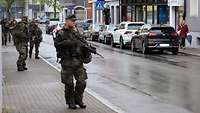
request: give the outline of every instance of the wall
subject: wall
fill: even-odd
[[[186,10],[186,21],[188,25],[190,32],[191,38],[192,36],[192,40],[191,44],[187,43],[186,44],[187,47],[198,48],[200,48],[200,38],[197,37],[200,37],[200,22],[199,24],[200,20],[200,1],[198,0],[197,0],[198,4],[196,7],[197,7],[197,10],[195,7],[194,11],[196,9],[197,11],[197,15],[193,16],[192,17],[191,12],[194,12],[192,11],[191,10],[190,4],[191,5],[192,5],[190,0],[185,0],[187,1],[186,5],[187,3]]]
[[[1,38],[2,40],[2,35],[1,26],[0,24],[0,113],[2,113],[2,41]]]

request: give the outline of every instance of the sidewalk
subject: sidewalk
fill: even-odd
[[[88,107],[85,109],[71,110],[67,108],[69,107],[65,105],[64,92],[64,85],[60,81],[60,73],[52,67],[42,60],[28,59],[27,64],[28,70],[23,72],[16,72],[16,62],[18,55],[14,47],[10,45],[2,48],[3,64],[3,73],[5,77],[3,83],[3,103],[4,107],[10,112],[7,113],[116,113],[114,111],[102,103],[94,97],[87,92],[84,93],[84,101]]]
[[[198,56],[200,57],[200,49],[194,48],[187,48],[185,49],[179,49],[179,52],[185,54],[191,55]]]

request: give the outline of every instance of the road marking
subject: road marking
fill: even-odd
[[[125,113],[122,109],[109,102],[109,101],[98,94],[96,93],[92,90],[88,88],[86,88],[86,92],[87,92],[102,103],[111,109],[118,113]],[[60,72],[62,70],[58,68],[45,59],[40,55],[39,55],[41,59],[47,63],[47,64],[51,66],[55,69]]]

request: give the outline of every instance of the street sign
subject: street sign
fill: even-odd
[[[106,2],[102,1],[96,1],[96,10],[104,10],[104,3]]]

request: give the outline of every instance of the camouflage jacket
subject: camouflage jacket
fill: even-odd
[[[16,27],[15,27],[13,35],[14,37],[14,42],[15,44],[19,43],[23,43],[23,42],[27,43],[29,41],[28,36],[28,26],[26,22],[21,22],[17,23]]]
[[[29,33],[29,39],[30,41],[41,42],[42,40],[42,31],[35,23],[31,22],[29,25],[28,29]]]

